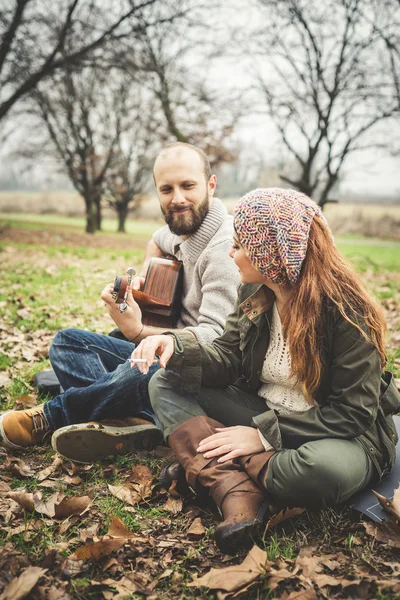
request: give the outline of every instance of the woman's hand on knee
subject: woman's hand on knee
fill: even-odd
[[[234,427],[216,428],[218,433],[211,435],[200,442],[197,451],[203,454],[205,458],[220,457],[217,462],[222,462],[243,456],[260,452],[264,450],[257,429],[251,427],[241,426],[232,426]]]
[[[150,336],[141,341],[132,353],[130,359],[131,365],[132,367],[137,366],[140,371],[145,374],[148,373],[150,366],[154,362],[155,356],[159,357],[160,366],[165,369],[168,362],[174,351],[174,337],[167,335],[153,335],[155,336]],[[139,358],[139,362],[135,361]]]

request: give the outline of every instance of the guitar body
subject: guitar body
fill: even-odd
[[[175,259],[155,257],[150,260],[143,288],[142,291],[132,290],[132,295],[141,308],[142,312],[142,320],[144,324],[151,326],[166,328],[174,328],[180,313],[183,278],[183,266],[182,262]],[[117,303],[122,303],[126,288],[128,284],[128,275],[116,277],[114,284],[114,293]]]

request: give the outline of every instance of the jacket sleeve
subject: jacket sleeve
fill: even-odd
[[[325,367],[330,370],[330,392],[328,396],[319,400],[319,404],[302,413],[283,415],[274,410],[270,410],[253,418],[253,425],[260,429],[265,438],[278,450],[285,448],[296,448],[306,442],[326,438],[353,439],[366,432],[375,420],[378,411],[381,374],[380,357],[375,347],[365,339],[361,332],[340,315],[330,316],[330,326],[333,330],[330,364]]]
[[[167,369],[174,371],[180,375],[181,391],[197,395],[201,386],[223,388],[236,381],[240,375],[241,367],[240,333],[238,323],[238,319],[240,312],[239,299],[237,299],[233,312],[228,316],[223,334],[214,340],[212,344],[202,345],[189,333],[185,330],[181,332],[170,332],[175,339],[175,351],[168,363]]]

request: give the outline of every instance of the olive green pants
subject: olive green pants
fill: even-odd
[[[276,502],[288,506],[303,506],[311,509],[337,505],[349,499],[352,495],[368,486],[376,476],[376,471],[371,460],[361,444],[356,440],[347,440],[330,438],[306,443],[296,449],[284,449],[274,454],[269,463],[266,485],[268,491]],[[234,386],[223,388],[201,388],[200,394],[196,398],[179,393],[179,377],[172,372],[161,369],[150,379],[149,392],[152,406],[161,424],[166,439],[178,425],[196,416],[205,415],[227,426],[251,426],[252,417],[266,411],[265,400],[254,394],[249,394]]]

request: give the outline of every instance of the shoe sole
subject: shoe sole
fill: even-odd
[[[139,425],[131,427],[115,427],[90,424],[66,426],[56,431],[52,437],[52,448],[63,457],[78,463],[91,463],[115,455],[125,455],[140,449],[150,450],[163,442],[163,435],[160,429],[153,425]]]

